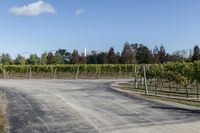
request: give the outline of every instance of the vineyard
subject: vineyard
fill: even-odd
[[[85,65],[82,64],[78,65],[1,65],[0,68],[0,77],[3,78],[13,78],[34,79],[78,79],[76,78],[83,79],[107,79],[112,78],[110,79],[125,78],[131,78],[132,72],[135,65]]]
[[[133,79],[128,85],[125,86],[129,88],[139,92],[145,92],[148,86],[148,92],[149,94],[165,96],[170,97],[174,97],[190,99],[199,99],[199,95],[200,69],[200,62],[188,63],[184,62],[180,63],[176,62],[175,63],[169,62],[170,63],[158,64],[147,65],[145,66],[146,70],[145,73],[146,83],[146,88],[145,86],[144,73],[144,69],[140,66],[135,67]]]
[[[142,91],[145,89],[144,84],[144,80],[146,79],[146,83],[147,84],[149,93],[152,93],[156,95],[178,96],[181,97],[192,98],[196,97],[199,98],[199,91],[198,87],[199,87],[198,83],[200,82],[200,62],[193,62],[195,63],[187,62],[174,62],[176,63],[168,62],[170,63],[158,64],[141,65],[129,64],[125,64],[107,65],[109,64],[101,65],[88,65],[82,64],[78,65],[0,65],[0,78],[9,79],[132,79],[132,82],[130,84],[130,88],[135,89],[138,91]],[[144,65],[146,70],[145,73],[146,78],[144,79],[144,69],[143,71]]]

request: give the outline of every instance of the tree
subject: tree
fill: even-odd
[[[80,65],[81,64],[87,64],[87,60],[84,54],[83,52],[79,58]]]
[[[66,64],[70,62],[71,58],[71,54],[69,51],[68,53],[66,49],[60,49],[56,51],[55,54],[60,54],[62,58],[63,61],[61,61],[65,63],[63,64]]]
[[[124,45],[124,47],[122,51],[121,56],[122,63],[126,64],[130,64],[135,63],[134,60],[134,53],[133,48],[132,50],[128,42],[127,41]]]
[[[116,56],[118,62],[116,62],[120,64],[122,61],[121,60],[121,56],[119,51],[118,53],[117,51]]]
[[[187,51],[185,50],[178,50],[174,52],[173,52],[171,56],[170,54],[170,58],[166,60],[168,61],[172,61],[176,62],[181,61],[185,61],[188,55],[187,56]]]
[[[111,47],[108,53],[108,63],[111,64],[117,64],[118,63],[117,56],[116,55],[113,47]]]
[[[54,57],[53,64],[64,64],[64,60],[62,55],[59,53],[55,53]]]
[[[44,65],[47,64],[47,58],[48,54],[49,53],[45,52],[41,55],[40,62],[40,64]]]
[[[139,45],[140,44],[135,43],[134,44],[130,44],[131,51],[132,57],[132,63],[137,63],[136,55]]]
[[[161,44],[160,49],[158,53],[159,58],[159,62],[162,63],[166,62],[166,53],[165,49],[163,45],[162,46]]]
[[[72,54],[71,63],[74,64],[78,64],[79,62],[79,55],[77,50],[75,49]]]
[[[155,46],[154,50],[153,51],[153,61],[151,62],[156,63],[160,63],[159,56],[159,51],[158,46]]]
[[[29,63],[27,64],[36,65],[40,63],[40,57],[37,56],[37,54],[31,54],[27,61]]]
[[[47,64],[53,64],[54,62],[54,56],[52,52],[49,52],[47,55]]]
[[[26,61],[25,57],[24,57],[19,54],[18,54],[15,60],[14,61],[15,64],[18,65],[25,65]]]
[[[193,54],[192,59],[193,62],[200,59],[200,50],[198,45],[195,45],[194,48],[193,52],[194,50]]]
[[[98,63],[97,60],[97,55],[98,55],[97,51],[93,50],[92,49],[91,54],[90,53],[87,57],[87,63],[90,64],[97,64]]]
[[[5,65],[9,65],[13,64],[13,61],[11,57],[8,53],[4,54],[4,52],[1,56],[1,64]]]
[[[100,64],[108,64],[108,53],[106,52],[101,52],[97,54],[97,63]]]
[[[145,64],[150,63],[151,56],[151,52],[148,48],[148,47],[141,44],[140,45],[138,49],[137,48],[136,58],[138,63],[140,64],[145,63]]]

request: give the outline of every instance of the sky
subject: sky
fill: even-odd
[[[101,51],[108,51],[110,47],[114,47],[116,51],[121,51],[125,42],[127,41],[131,43],[142,43],[152,49],[157,45],[163,44],[168,52],[172,52],[178,50],[193,48],[195,44],[200,44],[200,0],[0,0],[0,53],[9,53],[13,56],[20,54],[26,56],[32,53],[40,54],[44,52],[54,51],[60,48],[64,48],[71,52],[76,49],[83,53],[85,46],[88,51],[94,50]]]

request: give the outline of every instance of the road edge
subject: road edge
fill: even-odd
[[[3,127],[4,125],[4,129],[3,133],[5,132],[6,133],[10,133],[9,128],[9,123],[7,117],[7,105],[6,94],[1,91],[0,92],[0,110],[3,116],[3,120],[4,124]]]

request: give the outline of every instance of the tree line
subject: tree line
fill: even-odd
[[[179,50],[172,53],[171,54],[166,52],[165,48],[163,45],[159,46],[154,46],[156,47],[152,50],[143,44],[136,44],[138,43],[131,44],[127,42],[126,42],[121,52],[115,52],[114,47],[112,47],[107,51],[103,52],[99,52],[95,50],[91,51],[86,57],[83,53],[79,53],[79,51],[75,49],[73,52],[70,52],[65,49],[59,49],[55,51],[57,52],[46,52],[42,53],[39,57],[37,54],[32,54],[27,58],[26,58],[19,54],[17,56],[15,59],[12,59],[10,55],[7,53],[3,53],[0,57],[0,63],[4,65],[26,65],[24,64],[33,65],[38,65],[38,64],[42,65],[47,64],[47,65],[54,64],[155,64],[169,62],[180,62],[185,61],[190,62],[198,60],[200,60],[200,49],[198,45],[195,45],[193,51]]]

